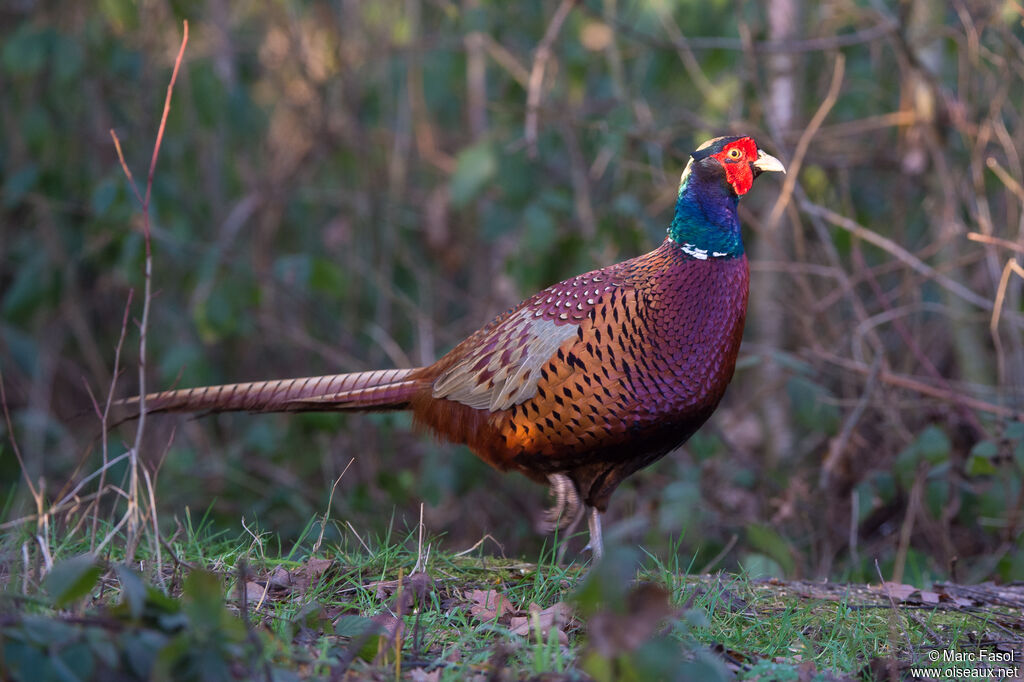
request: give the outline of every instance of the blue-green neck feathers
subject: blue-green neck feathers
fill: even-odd
[[[695,163],[691,161],[684,172],[680,186],[673,219],[668,229],[668,234],[672,241],[698,258],[717,257],[739,257],[744,251],[737,211],[738,197],[720,177],[704,177],[703,173],[695,171]]]

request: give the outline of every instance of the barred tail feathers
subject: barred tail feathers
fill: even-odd
[[[165,391],[146,395],[146,412],[151,414],[161,412],[202,412],[241,411],[260,412],[405,409],[420,385],[419,381],[409,378],[418,369],[391,369],[290,379],[231,384]],[[123,407],[138,409],[140,402],[138,396],[120,402]]]

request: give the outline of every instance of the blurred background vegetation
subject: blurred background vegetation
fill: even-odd
[[[1024,580],[1022,387],[1024,380],[1020,278],[1003,267],[1023,247],[1024,11],[1014,0],[634,1],[582,0],[550,34],[550,59],[537,65],[538,49],[562,3],[441,0],[230,2],[226,0],[15,0],[0,7],[0,364],[24,472],[2,427],[0,478],[5,487],[4,522],[34,512],[23,478],[44,483],[48,501],[99,466],[98,433],[86,387],[102,400],[111,388],[114,353],[129,292],[138,318],[143,277],[141,218],[108,134],[115,128],[138,181],[143,182],[184,18],[192,28],[153,186],[154,295],[149,338],[149,385],[161,388],[427,364],[495,314],[560,278],[637,255],[661,242],[687,153],[713,134],[749,133],[791,169],[786,179],[763,179],[741,206],[754,280],[748,327],[736,377],[716,417],[682,450],[629,479],[608,514],[608,535],[690,565],[799,577],[876,580],[875,558],[888,579]],[[165,533],[186,515],[240,533],[240,517],[278,534],[286,547],[327,504],[333,482],[354,457],[332,500],[331,517],[369,534],[413,526],[424,501],[426,527],[460,550],[490,532],[510,555],[535,556],[543,541],[532,525],[545,491],[523,479],[494,472],[467,451],[414,433],[405,415],[153,417],[142,454],[152,472]],[[136,392],[137,328],[130,322],[117,395]],[[525,133],[532,71],[538,66],[536,143]],[[134,441],[134,425],[113,433],[112,456]],[[50,522],[74,528],[74,511]]]

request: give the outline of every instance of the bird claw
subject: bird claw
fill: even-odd
[[[554,505],[545,511],[541,520],[540,525],[544,532],[552,532],[574,526],[583,512],[583,506],[575,485],[569,477],[563,474],[552,474],[548,477],[550,484],[550,493],[555,499]]]

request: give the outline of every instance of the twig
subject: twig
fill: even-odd
[[[23,457],[18,444],[10,415],[5,389],[2,369],[0,369],[0,406],[2,409],[6,425],[8,438],[13,451],[18,462],[24,478],[29,488],[30,492],[36,503],[37,512],[41,512],[42,505],[40,492],[36,488],[32,482],[27,471]]]
[[[963,285],[925,263],[907,250],[892,240],[882,236],[850,219],[829,209],[811,202],[802,200],[800,204],[804,211],[817,216],[886,251],[920,274],[936,282],[959,298],[987,311],[993,310],[993,303],[984,297],[977,294]]]
[[[855,487],[850,490],[850,520],[848,530],[848,546],[851,565],[859,565],[858,538],[859,516],[859,495]]]
[[[417,559],[412,572],[413,574],[425,571],[427,563],[429,561],[430,547],[428,543],[425,553],[423,548],[424,530],[423,515],[424,505],[421,501],[420,506],[420,511],[418,527],[418,540]]]
[[[127,523],[129,517],[126,513],[115,526],[110,531],[101,543],[94,549],[94,554],[99,555],[107,544],[113,539],[123,526]]]
[[[1020,200],[1024,203],[1024,187],[1003,168],[994,157],[988,157],[986,160],[987,167],[992,170],[1010,191]]]
[[[900,26],[897,21],[887,18],[872,26],[849,34],[789,41],[746,41],[742,38],[704,36],[687,38],[687,48],[698,50],[729,50],[740,51],[749,50],[754,54],[777,53],[797,53],[827,51],[872,42],[900,30]],[[600,12],[584,4],[583,8],[588,13],[615,27],[617,31],[650,45],[663,48],[676,47],[675,43],[669,43],[638,30],[627,24]]]
[[[372,554],[371,550],[358,533],[353,526],[350,521],[346,521],[346,525],[355,536],[361,545],[368,553]]]
[[[524,128],[524,136],[529,156],[534,159],[537,155],[538,117],[541,92],[546,66],[551,56],[552,46],[559,33],[564,22],[572,8],[577,4],[580,0],[563,0],[554,14],[536,51],[528,82],[527,105]]]
[[[968,240],[978,242],[999,246],[1019,252],[1024,254],[1024,245],[1012,241],[975,232],[968,232],[967,235]]]
[[[1002,273],[993,308],[993,312],[990,322],[990,328],[994,336],[995,335],[1001,315],[1002,310],[1009,278],[1011,273],[1015,273],[1024,279],[1024,268],[1021,267],[1015,258],[1011,258],[1005,265]]]
[[[27,595],[29,588],[29,581],[31,574],[30,561],[30,557],[28,549],[28,542],[26,541],[21,544],[21,552],[23,565],[22,576],[22,592]]]
[[[923,491],[929,469],[928,465],[923,462],[918,466],[913,484],[911,488],[903,522],[901,525],[892,577],[893,582],[902,583],[905,569],[905,565],[916,517],[920,510]]]
[[[879,380],[887,384],[912,391],[947,402],[959,402],[968,408],[1024,422],[1024,412],[1019,411],[965,395],[952,389],[943,389],[904,375],[892,373],[882,369],[879,373]],[[827,361],[849,370],[864,374],[870,373],[870,368],[865,364],[822,351],[815,350],[814,353]]]
[[[129,495],[125,519],[129,521],[129,533],[126,551],[126,560],[132,562],[138,539],[139,514],[138,489],[139,485],[138,458],[146,423],[146,352],[148,323],[152,294],[152,259],[150,213],[150,203],[155,170],[170,108],[173,91],[188,40],[188,22],[184,20],[182,40],[167,89],[163,111],[150,162],[145,195],[141,197],[124,157],[119,140],[114,129],[110,131],[122,168],[142,209],[145,251],[143,311],[139,325],[140,334],[139,343],[139,415],[134,445],[131,449]],[[111,538],[112,534],[104,540],[104,544]],[[123,524],[119,523],[115,530]]]
[[[1002,384],[1005,374],[1005,362],[1002,341],[998,332],[998,325],[1005,300],[1006,292],[1011,274],[1015,273],[1020,277],[1024,278],[1024,271],[1015,258],[1010,258],[1004,267],[1001,275],[990,321],[990,332],[995,348],[998,366],[998,376]]]
[[[723,560],[738,542],[738,534],[734,533],[721,551],[703,566],[698,573],[698,575],[708,574],[719,562]]]
[[[46,542],[40,534],[35,535],[38,546],[39,545],[44,562],[45,569],[43,575],[49,572],[53,566],[53,560],[52,555]]]
[[[105,488],[76,499],[69,499],[68,495],[63,502],[51,505],[45,512],[46,517],[52,517],[58,513],[70,508],[74,508],[85,502],[95,500],[108,490]],[[0,524],[0,531],[10,529],[40,518],[39,514],[33,513]],[[122,459],[128,456],[127,452],[122,454],[119,458],[111,462],[111,466]],[[94,472],[94,474],[90,475],[90,479],[100,472]],[[108,489],[117,491],[115,487],[112,486]]]
[[[117,382],[120,372],[120,357],[126,335],[131,305],[134,295],[134,289],[130,289],[126,300],[120,333],[115,349],[114,363],[110,386],[102,414],[98,412],[98,406],[94,405],[101,423],[101,452],[103,465],[100,471],[100,480],[96,489],[102,491],[105,486],[105,480],[109,457],[109,437],[108,433],[109,415],[116,389]],[[94,499],[92,514],[93,518],[90,535],[90,549],[94,548],[98,529],[100,496]]]
[[[490,534],[486,534],[473,545],[467,549],[456,553],[452,556],[459,557],[464,556],[472,552],[482,545],[488,539],[495,543],[504,555],[504,549],[500,542]]]
[[[142,472],[145,478],[147,492],[149,500],[151,525],[153,529],[153,549],[156,560],[155,567],[156,578],[162,587],[164,586],[162,565],[162,557],[159,539],[159,529],[155,495],[155,483],[149,472],[147,467],[143,465]],[[168,450],[170,446],[170,439],[168,445]],[[173,432],[170,438],[173,439]]]
[[[843,422],[839,435],[831,441],[829,451],[822,464],[819,475],[819,488],[824,489],[831,475],[836,468],[856,427],[865,411],[876,386],[879,372],[881,368],[881,355],[876,355],[873,361],[861,395],[856,405]]]
[[[891,593],[889,586],[889,582],[885,580],[883,575],[877,558],[875,558],[874,562],[877,574],[881,582],[881,587],[889,601],[892,613],[894,617],[890,622],[890,631],[898,630],[895,617],[899,615],[900,611],[897,606],[894,598]],[[909,631],[905,628],[902,629],[907,643],[908,649],[913,656],[913,647],[910,638]],[[891,666],[894,659],[889,659]]]
[[[466,80],[467,110],[470,133],[474,141],[478,140],[486,134],[488,121],[487,114],[487,62],[485,50],[485,40],[483,31],[475,30],[466,34],[464,41],[466,52]],[[478,11],[478,0],[466,0],[465,8],[469,11]]]
[[[324,535],[327,522],[329,517],[335,491],[339,483],[354,461],[353,456],[335,481],[331,489],[325,511],[321,523],[321,529],[318,537],[311,550],[311,555],[315,555],[318,551],[321,545]]]
[[[688,41],[679,26],[673,18],[668,6],[664,4],[656,3],[656,13],[663,27],[670,37],[679,58],[695,87],[699,90],[702,97],[712,102],[720,102],[722,95],[722,90],[715,87],[707,77],[689,45]]]
[[[521,65],[515,55],[506,48],[489,34],[483,32],[484,46],[493,60],[508,72],[510,76],[524,88],[528,87],[530,75],[524,66]]]
[[[826,95],[809,123],[800,137],[793,155],[789,162],[789,167],[780,193],[767,220],[767,229],[771,230],[776,227],[792,196],[801,167],[812,139],[837,101],[843,80],[845,69],[845,57],[840,52],[836,57],[831,82]]]

